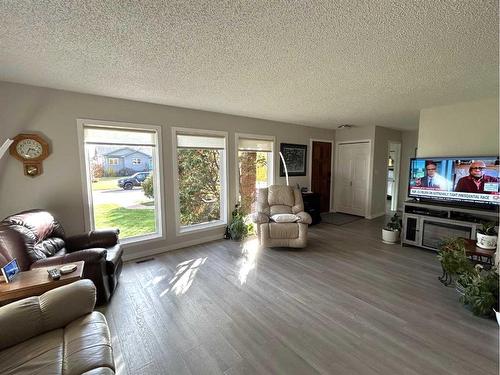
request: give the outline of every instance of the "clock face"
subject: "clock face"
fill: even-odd
[[[43,151],[42,145],[37,141],[33,139],[23,139],[17,144],[16,149],[17,153],[24,159],[33,159],[37,158],[41,156]]]

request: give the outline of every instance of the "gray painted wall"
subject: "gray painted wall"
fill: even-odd
[[[499,98],[495,97],[449,105],[422,109],[420,113],[418,144],[418,157],[457,156],[469,156],[498,155],[499,149]]]
[[[334,130],[309,127],[264,120],[152,104],[9,83],[0,81],[0,141],[22,132],[38,132],[49,140],[52,154],[44,161],[44,174],[36,178],[24,177],[21,163],[8,155],[3,158],[0,165],[0,218],[24,209],[43,208],[51,210],[61,221],[69,234],[81,232],[84,228],[83,202],[80,164],[78,152],[77,118],[128,122],[158,125],[162,127],[163,162],[164,166],[163,175],[165,186],[164,208],[166,216],[166,240],[129,247],[128,251],[140,252],[148,249],[167,248],[223,233],[219,230],[185,235],[177,237],[175,233],[172,158],[171,126],[228,131],[228,145],[229,167],[229,207],[235,202],[235,181],[236,177],[235,152],[235,132],[276,136],[275,148],[279,151],[279,143],[307,144],[310,159],[309,138],[334,140]],[[290,183],[309,187],[310,169],[306,177],[290,177]],[[279,154],[275,153],[275,182],[284,183],[285,178],[279,178]]]
[[[369,127],[356,127],[345,129],[337,129],[335,136],[336,142],[352,141],[371,140],[372,144],[372,150],[371,154],[373,163],[371,186],[372,187],[371,196],[369,199],[369,216],[373,217],[384,213],[385,209],[387,186],[388,145],[389,141],[401,142],[401,131],[378,126],[371,126]]]
[[[387,177],[387,171],[389,152],[389,141],[400,143],[401,141],[401,131],[378,126],[375,126],[375,144],[373,158],[372,194],[371,205],[371,216],[380,216],[384,214],[386,209]]]
[[[400,186],[398,203],[398,207],[401,208],[404,201],[408,199],[408,191],[409,169],[409,162],[410,158],[415,157],[415,150],[418,144],[418,130],[413,131],[401,131],[401,136],[402,141],[401,156]]]

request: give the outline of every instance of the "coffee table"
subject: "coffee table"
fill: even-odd
[[[52,280],[48,274],[47,269],[56,268],[62,267],[62,265],[32,269],[28,271],[20,272],[11,283],[0,282],[0,304],[3,304],[8,301],[10,302],[32,296],[37,296],[57,287],[71,283],[82,278],[84,265],[84,261],[69,263],[77,265],[77,269],[71,273],[63,275],[62,274],[60,280]]]

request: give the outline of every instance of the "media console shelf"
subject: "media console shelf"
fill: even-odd
[[[449,206],[431,203],[423,203],[413,200],[404,202],[403,217],[402,244],[407,244],[433,250],[437,250],[441,241],[447,238],[463,237],[469,239],[476,240],[476,228],[480,226],[482,222],[489,222],[494,221],[498,224],[498,210],[485,210],[453,206]]]

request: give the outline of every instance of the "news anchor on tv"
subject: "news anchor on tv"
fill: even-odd
[[[450,184],[448,180],[436,172],[437,168],[437,163],[431,160],[426,160],[425,164],[426,176],[420,179],[417,186],[430,188],[442,190],[448,190]]]
[[[473,161],[469,168],[469,175],[461,178],[458,182],[455,189],[456,192],[481,193],[489,194],[493,192],[498,192],[498,178],[494,177],[484,174],[483,170],[486,169],[486,164],[482,161]],[[486,189],[484,184],[488,184],[491,183],[491,186],[486,185]]]

